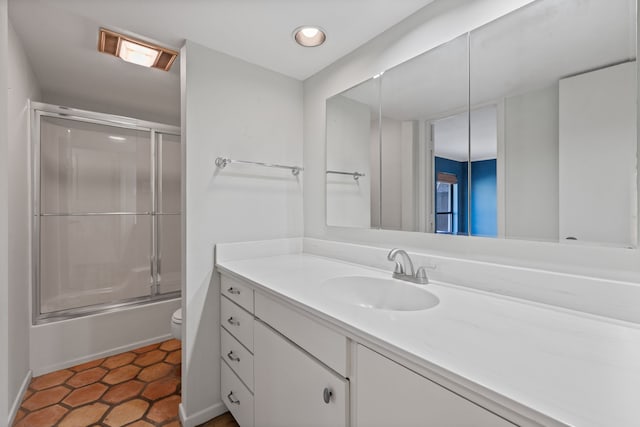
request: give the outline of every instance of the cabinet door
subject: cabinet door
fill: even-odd
[[[347,426],[349,382],[334,373],[287,340],[257,320],[254,329],[254,365],[255,421],[256,427],[290,427],[321,426],[332,427]],[[332,393],[330,397],[325,395],[325,390]]]
[[[357,351],[355,397],[356,427],[387,427],[392,426],[417,427],[515,427],[512,423],[505,420],[427,379],[380,355],[359,344]]]

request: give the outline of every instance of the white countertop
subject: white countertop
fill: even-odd
[[[564,424],[582,427],[610,427],[640,426],[640,328],[633,325],[491,294],[439,283],[431,283],[426,288],[441,300],[436,307],[421,311],[403,312],[363,308],[335,300],[322,291],[322,283],[330,278],[348,276],[390,277],[390,272],[307,254],[295,254],[218,262],[218,267],[250,281],[266,291],[307,307],[309,311],[358,334],[365,339],[373,337],[393,351],[425,362],[425,366],[436,366]]]

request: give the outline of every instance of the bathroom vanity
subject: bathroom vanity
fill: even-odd
[[[218,250],[217,266],[220,274],[221,370],[221,394],[224,402],[241,426],[409,426],[414,425],[453,426],[633,426],[640,418],[637,389],[632,378],[640,376],[640,329],[593,316],[434,281],[425,287],[391,279],[391,264],[388,271],[301,252],[225,256],[224,244]],[[406,293],[406,286],[431,296],[423,309],[416,294]],[[373,295],[365,293],[367,280]]]
[[[349,426],[350,401],[353,400],[355,426],[421,425],[427,418],[437,426],[512,426],[515,425],[371,349],[324,324],[320,319],[309,316],[283,301],[256,289],[251,283],[235,277],[230,270],[221,275],[221,323],[222,393],[230,410],[242,426],[301,426],[306,425]],[[351,378],[357,379],[351,392]],[[354,353],[350,364],[350,351]]]

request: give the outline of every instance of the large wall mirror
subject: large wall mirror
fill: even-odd
[[[626,247],[636,247],[638,235],[637,194],[637,127],[636,0],[539,0],[393,68],[379,76],[327,100],[327,170],[364,171],[367,177],[327,174],[327,224],[336,226],[367,227],[410,231]],[[356,121],[355,105],[361,112]],[[362,199],[355,210],[356,196]]]

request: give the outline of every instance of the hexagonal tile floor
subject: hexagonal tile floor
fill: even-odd
[[[14,427],[67,427],[100,426],[114,427],[125,426],[145,427],[154,426],[180,426],[178,415],[178,405],[181,399],[181,343],[177,340],[170,340],[130,351],[33,378],[23,400],[14,423]]]

